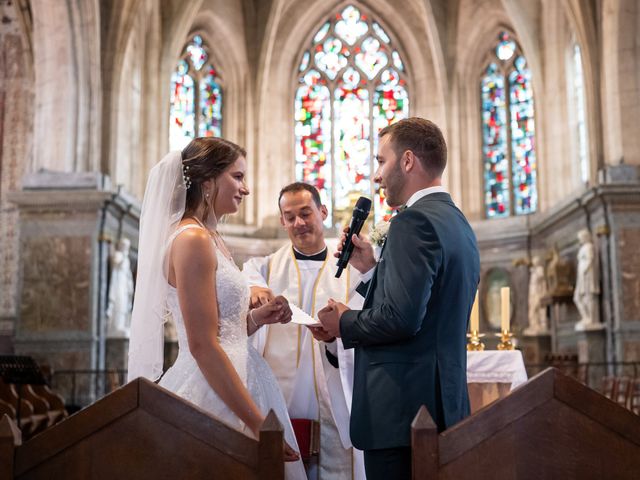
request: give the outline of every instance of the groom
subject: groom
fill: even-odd
[[[376,266],[370,243],[353,236],[354,250],[349,263],[367,276],[373,274],[369,283],[360,286],[367,288],[363,310],[351,310],[343,304],[331,300],[317,315],[329,334],[341,337],[345,348],[355,348],[355,370],[352,411],[350,426],[353,444],[364,451],[367,480],[391,478],[411,478],[410,425],[420,406],[426,405],[440,432],[469,415],[469,404],[466,381],[466,329],[479,279],[479,256],[475,236],[465,217],[442,186],[441,178],[446,164],[446,145],[440,129],[430,121],[415,117],[400,121],[381,130],[379,137],[378,166],[374,179],[384,190],[388,205],[402,210],[393,218],[379,261]]]

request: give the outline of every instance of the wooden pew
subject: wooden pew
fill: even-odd
[[[0,379],[0,400],[9,404],[12,409],[13,414],[4,409],[3,412],[9,415],[11,419],[17,422],[18,411],[19,409],[20,417],[19,427],[22,431],[25,437],[29,437],[42,430],[48,425],[48,418],[46,414],[40,414],[36,412],[32,403],[27,399],[19,395],[14,385],[5,383]]]
[[[261,429],[259,442],[227,426],[183,399],[144,379],[137,379],[106,396],[94,404],[62,421],[21,445],[13,447],[13,463],[11,475],[0,478],[29,479],[63,478],[67,480],[96,479],[184,478],[259,479],[275,480],[284,478],[283,445],[283,429],[274,413],[270,412]],[[1,448],[9,449],[10,442],[0,439]],[[6,458],[7,452],[0,451],[0,458]]]
[[[13,478],[14,455],[15,449],[22,443],[22,434],[14,422],[7,414],[0,415],[0,479],[9,479]]]
[[[601,479],[605,478],[628,479],[640,479],[640,417],[557,370],[550,368],[539,374],[504,398],[486,407],[439,435],[427,409],[422,407],[413,422],[412,433],[413,479],[552,479]]]
[[[15,421],[19,417],[19,425],[26,439],[51,426],[67,416],[62,398],[52,392],[47,385],[42,371],[33,358],[25,356],[9,356],[1,355],[0,360],[0,399],[10,404],[15,409],[15,415],[10,412],[5,412]]]
[[[69,416],[65,408],[64,401],[61,396],[51,390],[48,385],[44,384],[38,385],[29,385],[29,387],[33,393],[43,399],[48,403],[49,407],[47,414],[50,419],[50,426]]]

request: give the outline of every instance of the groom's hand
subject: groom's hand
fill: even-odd
[[[318,341],[329,343],[335,340],[335,336],[333,336],[326,331],[322,326],[308,326],[307,328],[310,330],[314,338]]]
[[[349,309],[347,306],[339,302],[335,302],[333,299],[329,299],[328,304],[318,312],[318,318],[324,329],[328,334],[334,337],[340,337],[340,318],[343,313]]]
[[[366,238],[354,234],[352,237],[352,242],[354,247],[350,257],[349,262],[353,267],[363,274],[375,267],[376,263],[372,245]],[[345,227],[341,236],[337,251],[334,253],[334,257],[339,258],[342,252],[346,239],[349,228]]]

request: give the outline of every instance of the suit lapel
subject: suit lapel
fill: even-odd
[[[442,201],[454,204],[453,203],[450,194],[443,192],[437,192],[426,195],[418,200],[410,207],[405,207],[403,211],[416,205],[420,205],[424,208],[426,203],[430,201]],[[387,241],[386,239],[382,246],[380,255],[380,259],[376,265],[373,275],[369,283],[365,297],[364,304],[365,308],[369,307],[369,303],[374,290],[375,285],[377,281],[378,266],[383,259],[384,252]]]
[[[378,267],[383,258],[384,250],[386,246],[387,240],[386,242],[386,238],[382,246],[378,263],[376,265],[365,296],[364,305],[368,306],[368,303],[373,292],[374,286],[377,281]]]

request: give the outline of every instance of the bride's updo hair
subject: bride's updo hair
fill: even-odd
[[[214,192],[214,197],[210,203],[206,201],[203,189],[201,184],[210,179],[216,179],[241,156],[246,157],[246,150],[234,143],[218,137],[199,137],[191,141],[182,151],[183,174],[188,187],[186,196],[185,215],[192,215],[203,202],[205,204],[204,221],[206,221],[217,192]]]

